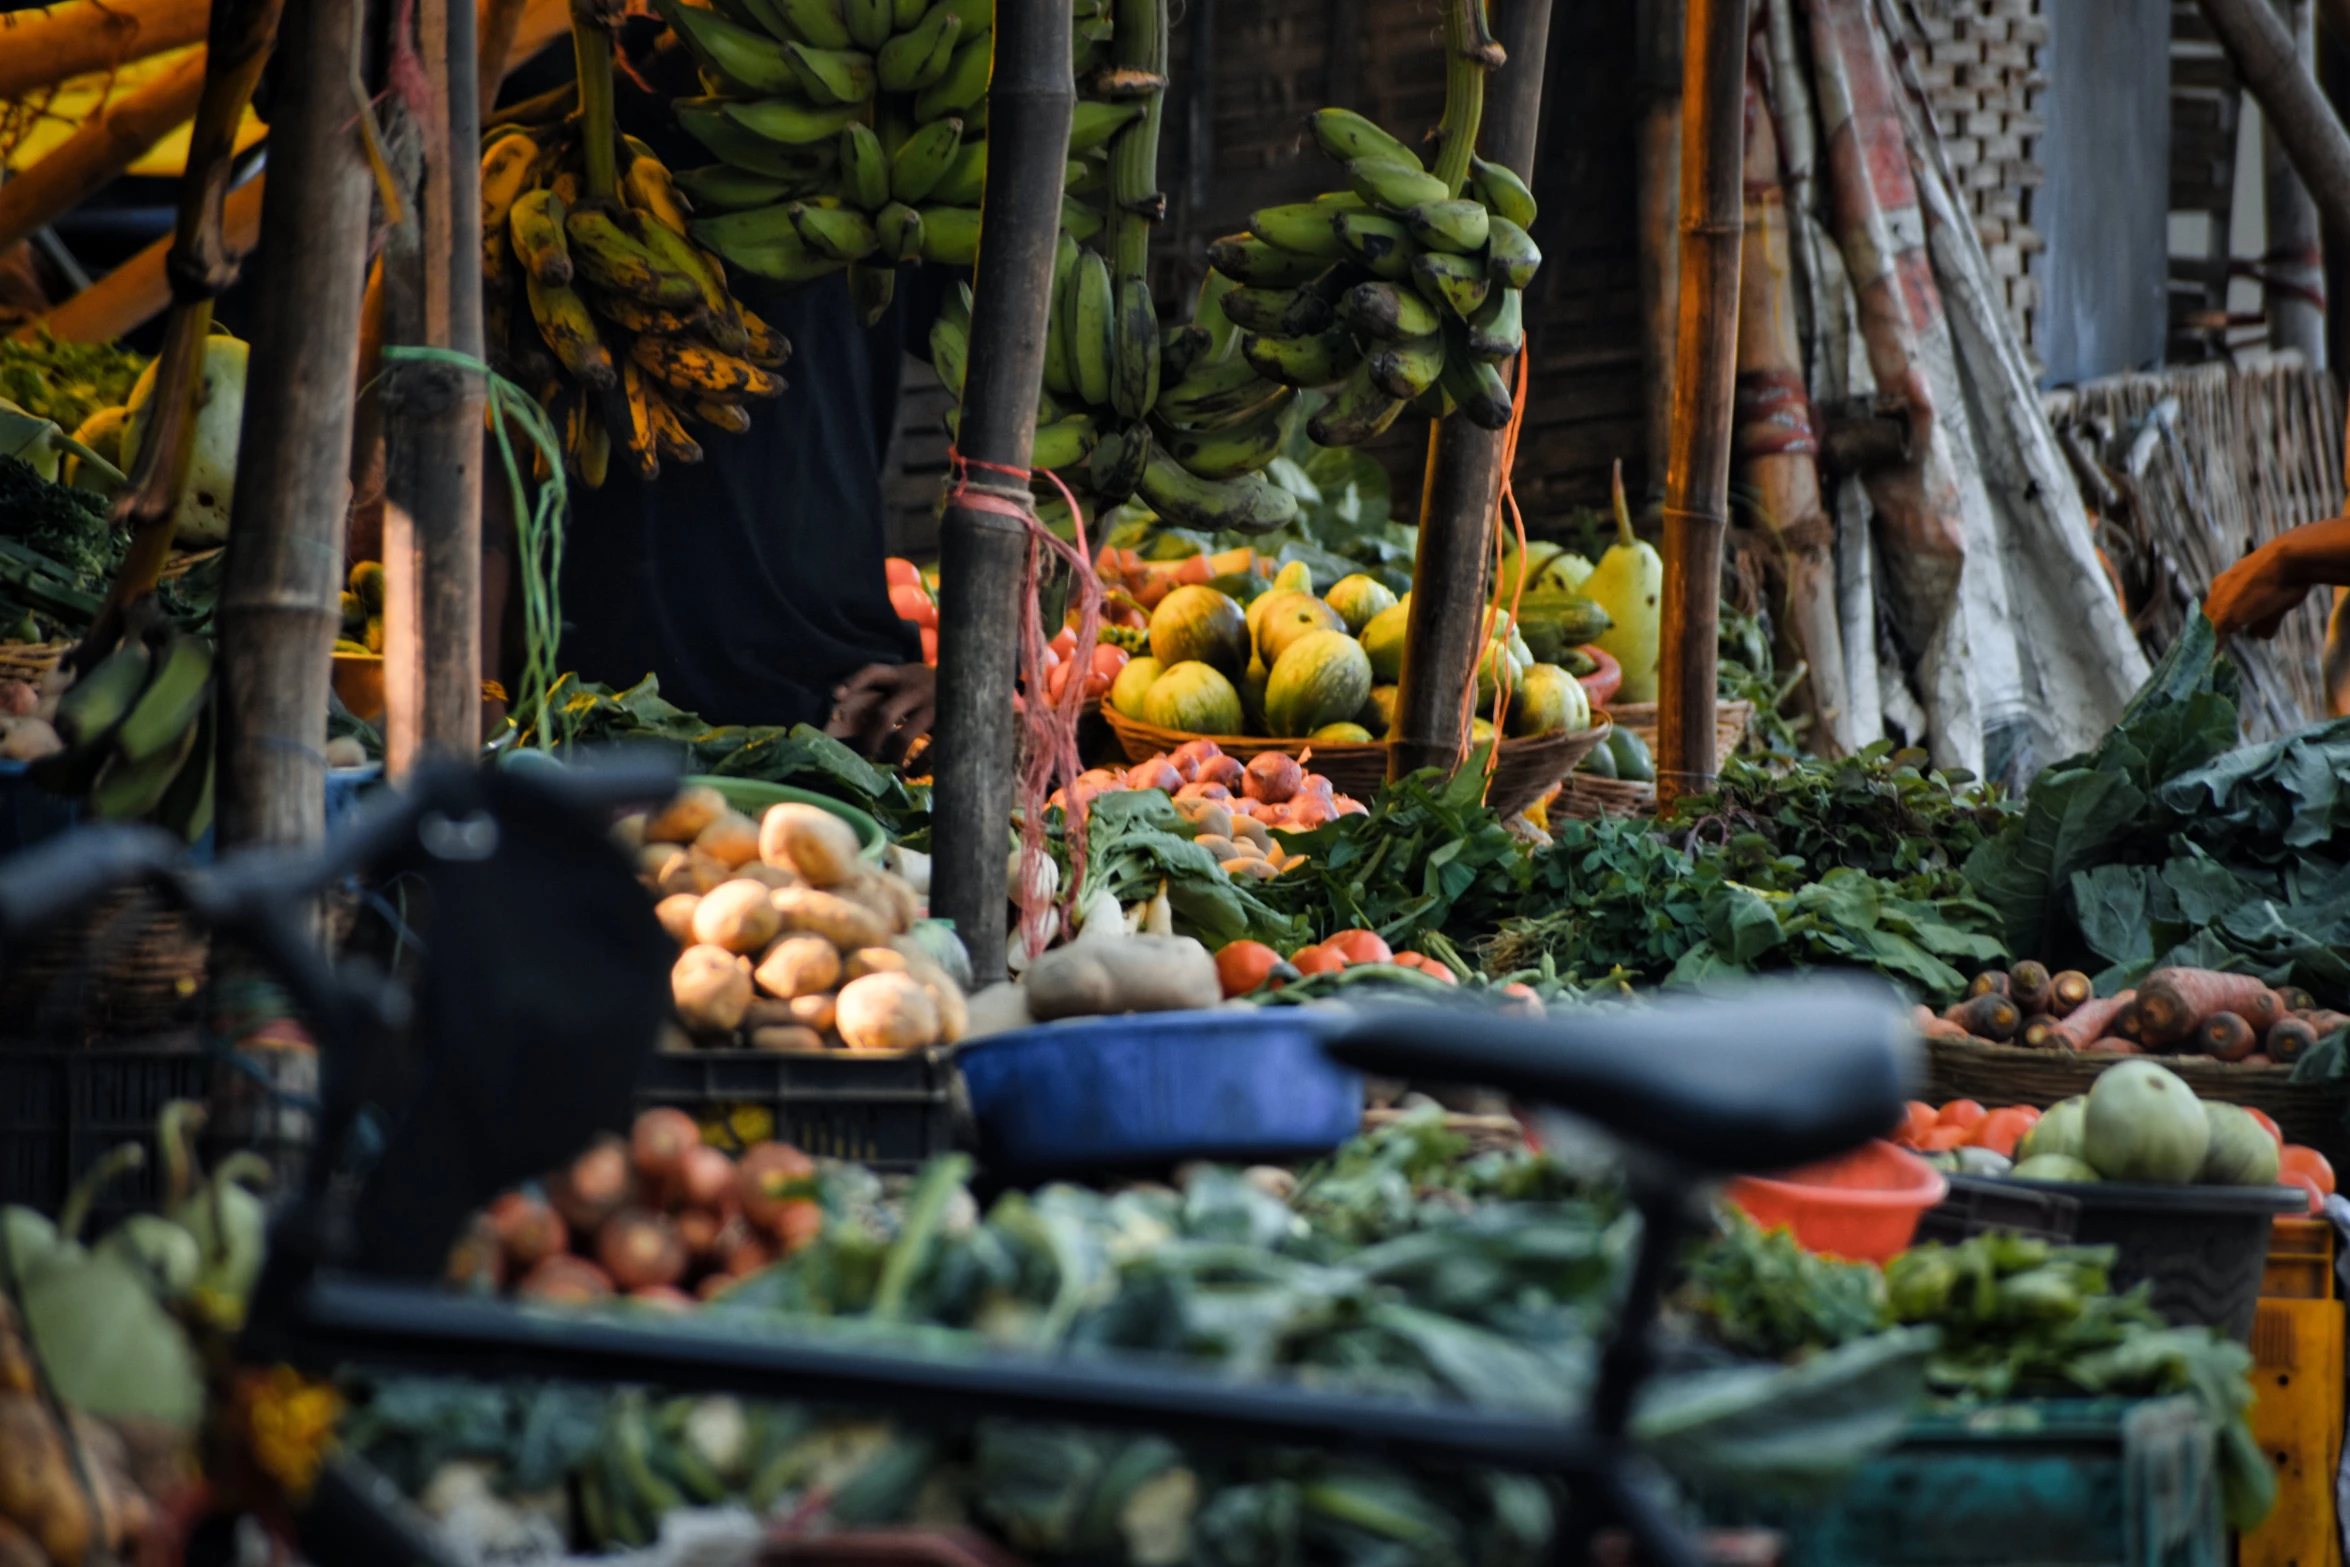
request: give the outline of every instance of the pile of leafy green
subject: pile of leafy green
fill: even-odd
[[[30,465],[14,457],[0,457],[0,624],[12,624],[28,610],[49,623],[76,628],[87,625],[106,589],[128,541],[110,527],[106,503],[95,494],[44,480]]]
[[[1115,791],[1093,797],[1088,808],[1084,881],[1076,898],[1079,907],[1099,891],[1126,905],[1152,897],[1163,881],[1179,932],[1196,936],[1213,949],[1235,940],[1257,939],[1287,950],[1292,934],[1290,920],[1222,870],[1213,854],[1198,842],[1166,794],[1157,790]],[[1066,870],[1069,850],[1063,817],[1054,812],[1050,839]]]
[[[811,726],[713,725],[665,700],[653,675],[620,692],[566,673],[556,681],[544,706],[524,706],[514,713],[505,745],[537,745],[542,729],[555,747],[647,741],[680,748],[685,772],[789,784],[838,798],[874,816],[895,839],[928,832],[930,791],[868,761],[847,746]]]
[[[1448,779],[1430,769],[1384,786],[1366,813],[1344,815],[1307,834],[1285,834],[1285,842],[1308,862],[1262,887],[1266,902],[1303,922],[1315,939],[1349,927],[1374,929],[1399,950],[1427,931],[1475,929],[1525,884],[1527,852],[1482,802],[1483,776],[1473,762]]]
[[[2350,757],[2350,720],[2335,720],[2262,745],[2239,745],[2232,667],[2215,657],[2211,627],[2198,614],[2115,726],[2091,753],[2049,766],[2033,783],[2022,813],[1969,855],[1964,870],[1981,898],[1999,912],[2010,948],[2050,963],[2097,970],[2101,990],[2126,985],[2159,965],[2246,970],[2274,983],[2295,983],[2332,1002],[2350,1000]]]
[[[1892,1323],[1883,1273],[1872,1264],[1844,1262],[1803,1249],[1785,1227],[1764,1231],[1735,1206],[1722,1206],[1717,1233],[1692,1248],[1687,1276],[1675,1299],[1679,1307],[1697,1317],[1710,1337],[1735,1353],[1773,1360],[1793,1360],[1880,1331]]]
[[[68,433],[73,432],[96,411],[123,404],[147,363],[145,356],[113,344],[60,341],[43,329],[30,340],[0,337],[0,396],[28,413],[53,421]]]

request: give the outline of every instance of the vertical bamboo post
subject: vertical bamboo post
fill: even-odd
[[[1742,181],[1747,0],[1687,0],[1680,204],[1680,307],[1664,502],[1664,594],[1659,673],[1659,796],[1706,787],[1714,774],[1720,566],[1731,452],[1743,217]]]
[[[1652,500],[1662,492],[1670,433],[1678,296],[1679,239],[1677,227],[1682,135],[1683,0],[1638,0],[1635,68],[1638,116],[1635,170],[1642,336],[1645,493]]]
[[[286,9],[273,123],[271,196],[262,218],[262,278],[273,307],[261,315],[252,346],[232,526],[218,606],[221,647],[219,822],[221,844],[303,844],[324,835],[325,720],[338,599],[360,311],[373,185],[354,116],[365,0],[302,0]]]
[[[1007,876],[1016,745],[1013,702],[1027,535],[1023,521],[989,505],[1026,509],[1031,503],[1024,475],[1030,465],[1074,92],[1071,13],[1066,0],[998,0],[989,102],[990,177],[984,194],[959,450],[973,467],[958,478],[977,504],[950,504],[943,521],[933,907],[955,924],[982,984],[1003,976],[1007,933]]]
[[[1427,766],[1449,771],[1457,765],[1472,674],[1484,637],[1493,516],[1502,476],[1503,432],[1482,430],[1458,416],[1432,424],[1407,639],[1412,650],[1397,695],[1396,736],[1388,751],[1389,777],[1400,778]],[[1489,73],[1481,111],[1469,130],[1481,155],[1532,180],[1552,0],[1506,0],[1492,44],[1502,60],[1482,59],[1475,68]],[[1453,8],[1448,6],[1448,47],[1456,52],[1473,47],[1467,39],[1450,36]]]
[[[2272,348],[2298,350],[2312,369],[2326,368],[2326,314],[2324,253],[2316,205],[2299,177],[2274,128],[2263,123],[2267,235],[2264,260],[2264,302]],[[2281,0],[2301,69],[2314,75],[2316,58],[2315,11],[2313,0]]]
[[[391,362],[384,375],[388,491],[399,511],[387,513],[384,559],[388,770],[401,777],[425,754],[469,756],[481,741],[480,576],[484,382],[479,374],[444,362]],[[417,40],[431,94],[423,125],[423,171],[415,249],[400,257],[412,275],[391,297],[406,300],[405,340],[480,359],[483,347],[479,189],[479,116],[473,0],[417,0]]]

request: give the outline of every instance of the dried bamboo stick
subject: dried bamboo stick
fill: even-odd
[[[169,50],[204,41],[210,11],[206,0],[72,0],[37,11],[0,18],[0,99],[15,98],[76,76],[104,71]]]
[[[166,134],[193,117],[202,93],[206,54],[201,48],[151,82],[102,108],[42,159],[0,186],[0,251],[5,251],[54,221],[111,182]]]

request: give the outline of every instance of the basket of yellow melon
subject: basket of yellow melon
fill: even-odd
[[[1317,597],[1307,567],[1293,563],[1247,605],[1209,585],[1192,583],[1172,589],[1151,612],[1149,652],[1130,661],[1111,687],[1102,712],[1129,759],[1138,762],[1204,736],[1244,762],[1262,751],[1311,749],[1312,765],[1342,792],[1368,800],[1386,779],[1398,681],[1405,661],[1409,603],[1366,574],[1347,576]],[[1535,662],[1506,612],[1488,610],[1489,640],[1479,667],[1480,705],[1490,705],[1505,669],[1512,690],[1487,799],[1503,813],[1522,808],[1552,787],[1608,733],[1606,720],[1594,718],[1582,686],[1559,666]],[[1477,718],[1474,739],[1480,745],[1497,738],[1489,719]]]

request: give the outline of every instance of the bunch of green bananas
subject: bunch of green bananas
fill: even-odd
[[[1208,249],[1213,272],[1227,284],[1216,301],[1223,316],[1241,330],[1240,354],[1263,378],[1289,386],[1337,388],[1308,424],[1308,436],[1324,446],[1354,445],[1383,434],[1408,403],[1439,419],[1458,409],[1484,429],[1501,429],[1511,418],[1512,396],[1498,368],[1522,347],[1522,295],[1541,259],[1529,234],[1536,206],[1524,182],[1503,166],[1471,158],[1460,189],[1426,170],[1417,154],[1368,119],[1347,109],[1325,108],[1312,115],[1312,131],[1326,154],[1345,166],[1350,186],[1309,201],[1259,209],[1246,232],[1217,240]]]
[[[65,748],[33,764],[32,777],[46,790],[81,800],[98,819],[119,821],[152,820],[194,842],[211,825],[214,797],[213,647],[204,637],[168,628],[128,637],[59,697],[53,724]]]
[[[704,216],[691,229],[695,239],[747,273],[784,282],[807,282],[846,268],[854,295],[869,325],[888,307],[897,264],[920,260],[967,266],[976,258],[987,149],[983,136],[992,59],[993,0],[716,0],[655,0],[662,17],[699,63],[707,96],[675,103],[678,122],[720,161],[679,175],[678,182]],[[1079,70],[1097,60],[1109,33],[1105,0],[1077,0]],[[1082,106],[1072,146],[1101,145],[1133,111]]]
[[[536,388],[564,442],[566,467],[591,489],[602,484],[616,440],[644,479],[657,477],[662,457],[691,464],[703,455],[686,422],[694,419],[733,434],[749,429],[745,399],[779,396],[788,343],[729,293],[722,265],[688,238],[689,211],[665,167],[640,140],[623,138],[614,150],[612,200],[587,198],[583,123],[575,118],[541,129],[508,127],[485,148],[482,170],[486,339],[525,385]]]

